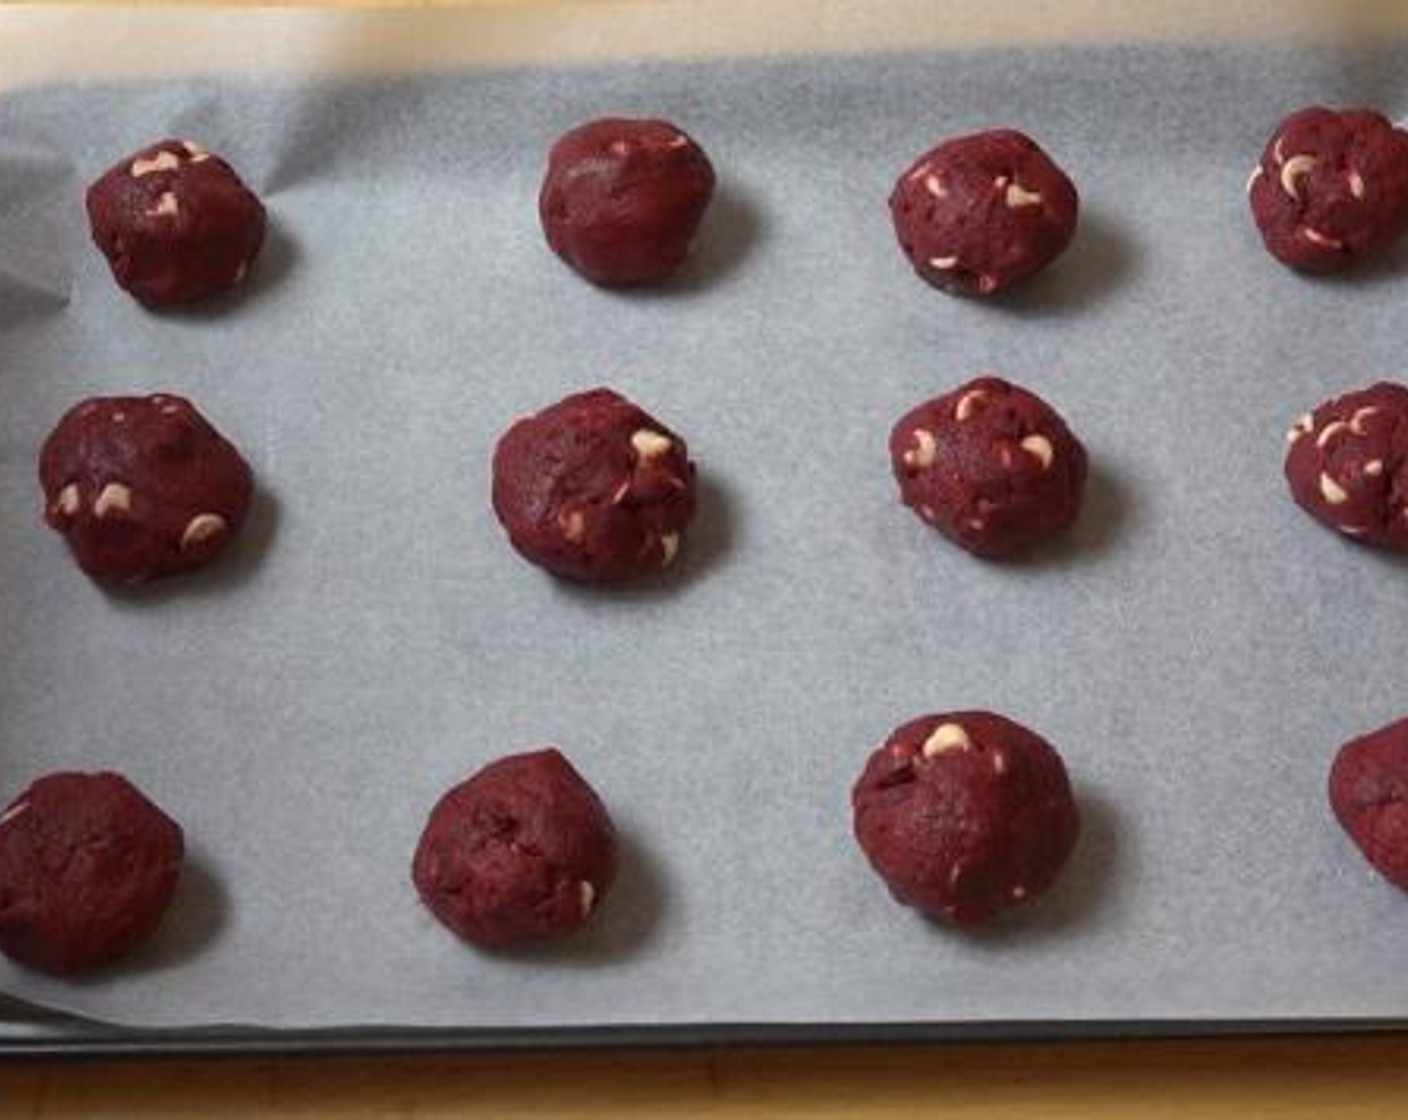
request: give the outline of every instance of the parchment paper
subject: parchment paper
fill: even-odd
[[[1405,109],[1405,54],[1192,47],[854,57],[517,71],[345,85],[273,81],[46,88],[0,99],[0,767],[6,794],[55,767],[122,769],[185,824],[193,858],[160,940],[92,981],[53,982],[0,962],[0,988],[23,999],[127,1024],[522,1025],[1396,1016],[1408,1011],[1408,903],[1370,871],[1330,819],[1322,787],[1336,745],[1403,713],[1404,567],[1320,530],[1291,504],[1280,476],[1285,427],[1327,394],[1401,372],[1405,255],[1350,281],[1302,280],[1267,258],[1250,224],[1241,185],[1267,134],[1283,112],[1312,100]],[[1046,734],[1067,758],[1086,819],[1076,859],[1054,895],[986,934],[955,936],[892,904],[850,839],[849,787],[872,746],[910,715],[968,705],[999,709]],[[264,489],[240,551],[208,575],[137,594],[106,594],[82,579],[40,520],[35,451],[60,412],[82,394],[163,389],[188,393],[249,456]],[[704,505],[681,565],[660,585],[624,593],[571,589],[526,566],[509,550],[486,501],[492,441],[516,415],[598,382],[615,385],[687,435],[702,471]],[[460,946],[416,902],[407,867],[425,815],[442,790],[496,755],[546,742],[560,743],[610,804],[627,844],[619,886],[589,933],[562,949],[491,955]],[[990,368],[1032,387],[1061,409],[1094,456],[1087,508],[1070,539],[1023,563],[984,564],[946,544],[898,504],[884,446],[890,422],[913,403]],[[534,204],[546,144],[565,127],[602,112],[664,114],[699,136],[720,170],[721,190],[689,272],[661,294],[611,295],[578,281],[542,245]],[[949,299],[917,282],[895,248],[884,201],[894,175],[935,139],[1008,122],[1037,135],[1081,186],[1082,228],[1066,259],[1027,291],[992,305]],[[115,289],[83,226],[81,188],[118,156],[164,134],[194,137],[228,156],[269,205],[275,236],[247,292],[200,311],[147,314]]]

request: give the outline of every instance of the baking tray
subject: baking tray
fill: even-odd
[[[545,8],[444,17],[220,16],[220,52],[201,17],[178,13],[115,16],[106,60],[67,58],[62,19],[9,23],[25,88],[1,104],[8,158],[71,197],[110,157],[150,138],[155,116],[226,151],[271,205],[278,234],[253,293],[210,314],[147,318],[117,296],[54,195],[23,188],[0,203],[11,369],[43,362],[53,383],[12,381],[0,505],[6,523],[33,525],[32,442],[57,404],[81,392],[128,386],[135,368],[197,397],[244,445],[279,502],[254,547],[188,594],[108,601],[79,582],[41,530],[13,534],[7,564],[42,592],[0,595],[8,634],[29,644],[5,675],[7,762],[16,770],[100,761],[127,769],[188,823],[207,906],[233,888],[238,921],[256,920],[261,889],[296,893],[239,841],[244,806],[211,794],[193,814],[197,774],[296,789],[296,769],[269,779],[236,765],[242,706],[223,706],[192,654],[234,603],[252,628],[285,587],[307,586],[308,536],[344,507],[298,494],[372,444],[374,425],[305,462],[279,417],[308,424],[300,383],[335,394],[373,352],[391,373],[356,390],[415,410],[410,390],[424,385],[446,409],[396,446],[448,441],[434,472],[465,481],[434,495],[464,518],[447,564],[417,554],[418,572],[441,588],[491,580],[506,615],[468,597],[437,613],[453,619],[480,609],[492,634],[565,628],[609,664],[578,689],[556,677],[569,643],[544,652],[510,641],[515,664],[478,707],[445,715],[439,733],[389,720],[375,733],[418,753],[378,774],[387,802],[335,786],[394,836],[366,876],[386,890],[401,965],[428,987],[462,967],[502,1002],[414,1028],[405,1005],[308,1031],[297,1020],[337,1021],[331,1003],[287,1014],[291,1028],[227,1026],[205,1005],[198,1025],[117,1027],[15,1012],[4,1044],[24,1052],[225,1051],[1075,1036],[1398,1027],[1408,993],[1372,966],[1400,950],[1401,902],[1377,882],[1327,820],[1320,785],[1333,744],[1395,715],[1396,567],[1313,530],[1287,502],[1276,477],[1284,422],[1327,393],[1391,368],[1401,349],[1387,314],[1403,290],[1395,264],[1350,283],[1310,284],[1278,271],[1255,243],[1237,190],[1278,113],[1312,99],[1405,105],[1399,48],[1330,43],[1300,24],[1270,45],[1192,5],[1184,28],[1229,41],[1167,44],[1164,25],[1108,26],[1077,11],[1065,31],[955,5],[900,5],[871,16],[859,6],[817,4],[771,57],[744,58],[760,17],[723,4],[716,24],[676,7]],[[850,843],[844,793],[871,743],[913,712],[977,702],[1008,711],[1050,735],[1070,762],[1088,822],[1078,859],[1056,895],[989,938],[955,940],[891,907]],[[500,419],[581,384],[582,369],[625,388],[689,435],[712,490],[683,573],[651,593],[595,596],[558,589],[517,564],[481,507],[483,461]],[[496,751],[548,739],[561,740],[627,823],[635,862],[594,941],[540,960],[483,960],[453,945],[414,907],[400,858],[434,792]],[[1027,565],[981,566],[930,537],[895,503],[882,445],[888,422],[913,401],[992,365],[1059,404],[1096,456],[1090,508],[1070,542]],[[541,143],[577,118],[622,108],[673,115],[705,139],[724,181],[695,269],[665,297],[611,297],[576,284],[539,246],[531,211]],[[910,278],[891,243],[882,201],[892,174],[928,141],[969,127],[1012,122],[1042,137],[1085,190],[1084,227],[1067,261],[1025,295],[989,308],[945,299]],[[346,241],[346,219],[321,196],[358,159],[386,158],[420,127],[443,144],[418,172],[437,203],[492,183],[477,217],[495,231],[469,274],[507,303],[430,355],[403,322],[375,322],[344,278],[330,307],[310,294]],[[72,989],[5,972],[29,1001],[142,1023],[203,998],[188,983],[223,960],[224,944]],[[698,788],[809,785],[768,817],[817,856],[808,897],[777,895],[790,870],[784,845],[742,858],[718,796],[657,803],[634,778]],[[194,695],[215,707],[195,728],[225,749],[211,759],[152,752],[153,723],[132,715],[102,658],[141,652],[172,675],[138,694],[164,703]],[[604,686],[674,668],[703,696],[661,694],[639,710],[717,755],[643,750],[626,708],[599,700]],[[373,218],[343,270],[387,258],[402,183],[351,176]],[[273,336],[319,318],[346,346],[282,347],[258,393],[221,363],[248,369],[253,330]],[[317,936],[306,960],[217,973],[203,993],[297,989],[296,974],[340,950]],[[54,723],[46,670],[65,665],[99,695],[87,710]],[[768,464],[806,462],[809,430],[826,430],[832,453],[810,490]],[[402,269],[387,279],[420,332],[440,325]],[[905,623],[933,616],[972,645],[963,657]],[[512,373],[487,384],[445,368],[468,354]],[[323,679],[297,714],[316,724],[340,692]],[[550,300],[561,329],[525,330],[517,314]],[[376,497],[412,510],[422,476]],[[301,793],[259,811],[294,828]],[[346,664],[362,690],[383,686],[351,649]],[[697,662],[669,624],[704,637],[709,657]],[[140,44],[176,36],[193,49],[142,56]],[[825,728],[819,746],[794,741],[806,713]],[[782,744],[757,767],[739,767],[755,741]],[[519,687],[572,713],[546,720]],[[428,41],[435,50],[400,58],[384,44]],[[647,640],[644,659],[618,648],[623,633]],[[190,911],[174,922],[181,944],[197,940]],[[1225,289],[1208,288],[1207,261],[1220,260]],[[364,613],[399,638],[382,602]],[[348,965],[379,976],[376,953]],[[101,105],[102,130],[77,127]]]

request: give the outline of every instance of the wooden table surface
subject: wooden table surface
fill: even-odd
[[[953,1120],[1163,1117],[1273,1117],[1279,1120],[1408,1116],[1408,1035],[1255,1039],[812,1048],[708,1049],[561,1054],[312,1059],[308,1058],[85,1062],[39,1061],[0,1064],[0,1117],[121,1117],[125,1118],[286,1116],[347,1118],[548,1117],[626,1120],[636,1117],[784,1118],[944,1116]],[[411,5],[440,0],[400,0]],[[503,4],[536,0],[486,0]]]
[[[0,1117],[129,1117],[135,1119],[278,1116],[391,1120],[470,1116],[485,1120],[522,1117],[604,1120],[677,1117],[758,1120],[940,1116],[950,1120],[1078,1120],[1179,1117],[1296,1120],[1365,1120],[1408,1115],[1408,1038],[1398,1036],[1300,1039],[711,1051],[327,1060],[307,1059],[21,1064],[0,1066]]]

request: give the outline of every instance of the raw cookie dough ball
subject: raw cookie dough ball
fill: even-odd
[[[1395,551],[1408,551],[1408,388],[1394,383],[1382,383],[1327,401],[1299,419],[1288,432],[1289,448],[1285,463],[1285,473],[1295,501],[1320,522],[1363,543]]]
[[[1378,112],[1364,109],[1339,111],[1315,106],[1289,115],[1275,131],[1247,185],[1252,212],[1267,249],[1287,266],[1310,272],[1339,271],[1387,249],[1408,227],[1408,133],[1396,128]]]
[[[920,157],[897,181],[889,202],[899,244],[919,276],[935,286],[961,294],[985,296],[1000,292],[1042,270],[1064,251],[1076,230],[1079,200],[1073,183],[1034,141],[1016,130],[994,130],[949,140]]]
[[[1337,754],[1330,773],[1328,787],[1330,804],[1336,818],[1373,867],[1399,888],[1408,891],[1408,720],[1402,720],[1345,744]]]
[[[1079,513],[1087,470],[1086,452],[1058,414],[1037,396],[996,377],[984,376],[913,409],[894,426],[890,438],[892,465],[905,504],[963,548],[982,557],[999,558],[1027,549],[1065,529]]]
[[[607,388],[578,393],[514,424],[499,440],[493,460],[492,504],[515,549],[528,560],[559,576],[589,582],[620,582],[654,572],[672,563],[695,508],[694,468],[683,440],[628,400]]]
[[[31,967],[63,975],[92,969],[133,949],[155,931],[174,896],[184,851],[183,830],[123,777],[112,773],[56,773],[37,780],[0,815],[0,952]]]
[[[1004,717],[987,712],[969,711],[925,716],[899,727],[871,757],[853,790],[854,832],[863,850],[898,902],[957,925],[975,925],[989,920],[1001,910],[1033,900],[1052,886],[1073,851],[1079,830],[1079,816],[1061,758],[1043,738]]]
[[[444,795],[432,811],[413,859],[412,878],[422,900],[441,922],[469,942],[489,948],[564,936],[583,926],[605,898],[615,877],[617,857],[614,827],[598,796],[557,749],[550,748],[496,760]]]
[[[144,304],[158,306],[200,299],[235,285],[243,279],[263,244],[266,222],[264,207],[225,161],[188,141],[166,140],[122,160],[88,188],[87,205],[93,240],[109,261],[116,283]]]
[[[185,398],[160,393],[146,397],[99,397],[85,400],[68,411],[42,446],[39,467],[48,524],[64,536],[79,566],[93,578],[132,584],[172,575],[203,566],[224,550],[243,524],[252,499],[252,473],[240,454]]]
[[[593,283],[609,286],[645,285],[665,280],[684,260],[713,194],[715,175],[709,160],[698,144],[676,126],[660,120],[601,119],[567,132],[553,145],[539,203],[541,222],[550,247],[570,266]]]

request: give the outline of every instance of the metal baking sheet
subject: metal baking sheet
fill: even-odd
[[[1405,107],[1404,49],[1218,46],[1011,50],[503,69],[360,82],[224,80],[42,87],[0,99],[0,619],[0,769],[10,790],[57,766],[123,769],[187,826],[192,869],[162,938],[121,967],[90,981],[54,982],[0,962],[0,987],[20,1000],[168,1039],[284,1037],[477,1041],[1025,1034],[1395,1023],[1408,1007],[1408,980],[1390,967],[1408,940],[1405,905],[1350,849],[1324,807],[1324,771],[1338,742],[1401,714],[1402,566],[1320,531],[1290,504],[1279,476],[1285,425],[1322,396],[1398,371],[1404,256],[1351,280],[1307,282],[1267,259],[1250,227],[1241,184],[1275,120],[1306,101]],[[1083,843],[1056,893],[988,933],[958,937],[892,905],[849,838],[848,788],[870,748],[908,715],[958,706],[992,706],[1036,727],[1063,750],[1086,815]],[[248,538],[228,564],[183,584],[113,596],[84,582],[39,521],[34,452],[63,407],[82,394],[160,388],[188,392],[249,455],[264,489]],[[688,436],[702,470],[704,507],[682,564],[658,586],[610,593],[561,586],[511,554],[487,507],[487,459],[496,434],[518,413],[597,382],[616,385]],[[550,741],[562,744],[611,805],[627,843],[621,884],[589,934],[556,950],[486,956],[460,946],[418,907],[406,871],[423,815],[444,788],[498,753]],[[884,446],[889,423],[912,403],[989,368],[1033,387],[1061,409],[1093,454],[1088,510],[1066,542],[1021,564],[985,565],[946,545],[897,504]],[[620,296],[580,284],[541,245],[534,204],[545,145],[566,126],[606,111],[671,116],[703,141],[722,183],[695,262],[666,292]],[[1083,190],[1082,230],[1066,259],[1026,291],[991,305],[948,299],[915,281],[894,247],[884,200],[894,175],[934,139],[1001,123],[1036,134]],[[203,310],[150,315],[118,293],[82,234],[81,187],[118,156],[162,134],[191,135],[228,156],[269,204],[276,235],[248,291]],[[68,1023],[28,1029],[98,1044]]]

